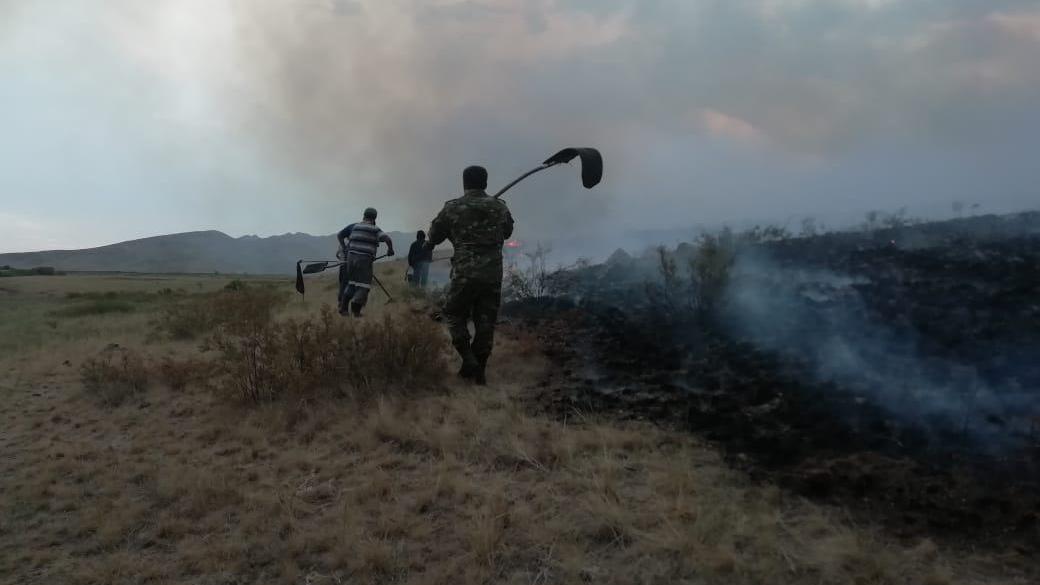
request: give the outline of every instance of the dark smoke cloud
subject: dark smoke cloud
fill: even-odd
[[[278,162],[290,160],[329,192],[346,183],[358,191],[388,196],[396,212],[420,222],[458,187],[458,169],[470,162],[488,163],[499,185],[559,146],[585,142],[604,148],[609,177],[600,193],[581,193],[572,176],[541,178],[513,196],[513,204],[546,233],[565,228],[579,215],[594,221],[618,211],[643,223],[668,223],[646,207],[660,209],[674,225],[707,214],[717,220],[749,212],[769,193],[807,213],[824,190],[837,189],[860,168],[879,173],[889,151],[926,165],[929,150],[970,151],[977,161],[976,175],[1012,173],[1021,182],[1036,177],[1008,157],[1035,140],[1040,74],[1033,65],[1040,49],[1039,14],[1028,2],[924,2],[763,0],[756,2],[343,2],[323,4],[235,3],[240,62],[250,76],[249,94],[259,97],[234,108]],[[759,213],[779,215],[784,206],[767,206]],[[820,181],[834,167],[842,169],[832,181]],[[943,180],[930,180],[919,186],[934,190]],[[709,200],[735,195],[725,206]],[[800,164],[824,168],[806,174]],[[802,202],[797,192],[812,187]],[[642,207],[622,198],[639,197]],[[918,194],[902,204],[921,202]]]
[[[236,21],[241,25],[237,56],[248,76],[248,94],[256,97],[243,109],[237,103],[232,114],[257,135],[273,161],[289,162],[326,194],[348,185],[353,192],[384,200],[391,210],[413,222],[428,221],[443,199],[459,191],[461,168],[470,163],[487,164],[499,186],[561,147],[575,142],[598,144],[611,123],[603,124],[596,97],[590,93],[587,104],[575,99],[580,80],[571,75],[573,64],[588,58],[623,35],[621,24],[604,23],[579,13],[550,21],[543,10],[492,4],[432,4],[415,2],[318,5],[235,4]],[[531,211],[554,202],[555,206],[544,218],[603,212],[602,199],[574,188],[576,170],[564,181],[547,183],[569,195],[564,201],[543,188],[527,190],[516,204]]]

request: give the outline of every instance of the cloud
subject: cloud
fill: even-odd
[[[64,230],[58,229],[54,222],[41,221],[37,219],[0,211],[0,250],[7,252],[14,252],[56,248],[62,246]]]
[[[746,143],[761,143],[764,139],[762,133],[751,124],[744,120],[736,117],[730,116],[718,111],[710,109],[704,109],[695,113],[694,118],[695,123],[707,130],[710,134]]]
[[[0,59],[19,73],[0,78],[0,90],[24,98],[1,111],[27,148],[52,153],[66,136],[61,155],[81,162],[81,184],[101,184],[113,200],[190,193],[193,207],[176,210],[183,223],[195,212],[206,225],[229,221],[249,232],[328,231],[371,203],[397,228],[421,227],[459,187],[459,170],[472,162],[489,166],[493,186],[503,184],[562,146],[598,145],[607,160],[604,182],[591,193],[578,186],[576,169],[542,174],[510,193],[509,202],[529,235],[610,227],[734,219],[750,212],[788,215],[792,207],[836,214],[841,206],[879,206],[898,193],[911,207],[947,197],[967,198],[967,185],[1001,184],[988,195],[1005,207],[1023,205],[1038,173],[1023,159],[1040,131],[1040,69],[1036,68],[1040,12],[1027,0],[753,0],[729,3],[719,0],[170,0],[97,2],[19,9],[5,27],[16,48]],[[861,183],[897,164],[902,174],[887,193],[869,193]],[[22,175],[5,180],[63,197],[25,168]],[[974,161],[971,181],[962,160]]]
[[[1006,12],[995,12],[988,17],[988,20],[1002,29],[1012,34],[1034,42],[1040,42],[1040,11],[1035,10],[1031,11],[1023,11],[1010,13]]]

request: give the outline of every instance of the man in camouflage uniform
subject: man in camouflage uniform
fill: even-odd
[[[473,380],[480,385],[486,385],[486,365],[492,351],[495,325],[500,304],[503,273],[502,244],[513,234],[513,219],[505,203],[486,194],[487,172],[483,167],[469,166],[463,172],[464,193],[462,197],[448,201],[432,223],[428,233],[428,245],[430,249],[448,239],[454,247],[451,280],[444,311],[454,346],[462,359],[462,367],[459,372],[460,377]],[[474,335],[471,341],[468,323],[471,319],[474,325]]]

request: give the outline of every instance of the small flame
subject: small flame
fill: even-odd
[[[505,246],[509,248],[517,248],[521,247],[521,243],[517,240],[510,240],[505,243]]]

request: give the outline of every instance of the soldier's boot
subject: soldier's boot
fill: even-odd
[[[363,315],[361,313],[362,305],[355,303],[351,303],[350,307],[353,315],[355,318],[359,318]]]
[[[478,367],[478,361],[474,356],[471,350],[467,347],[462,345],[460,339],[460,343],[456,345],[456,349],[462,360],[462,364],[458,373],[458,377],[469,380],[473,379]]]
[[[474,379],[477,374],[479,365],[474,361],[464,360],[458,372],[458,377],[469,380]]]
[[[488,356],[477,357],[473,378],[475,384],[479,386],[487,386],[486,369],[488,358]]]

